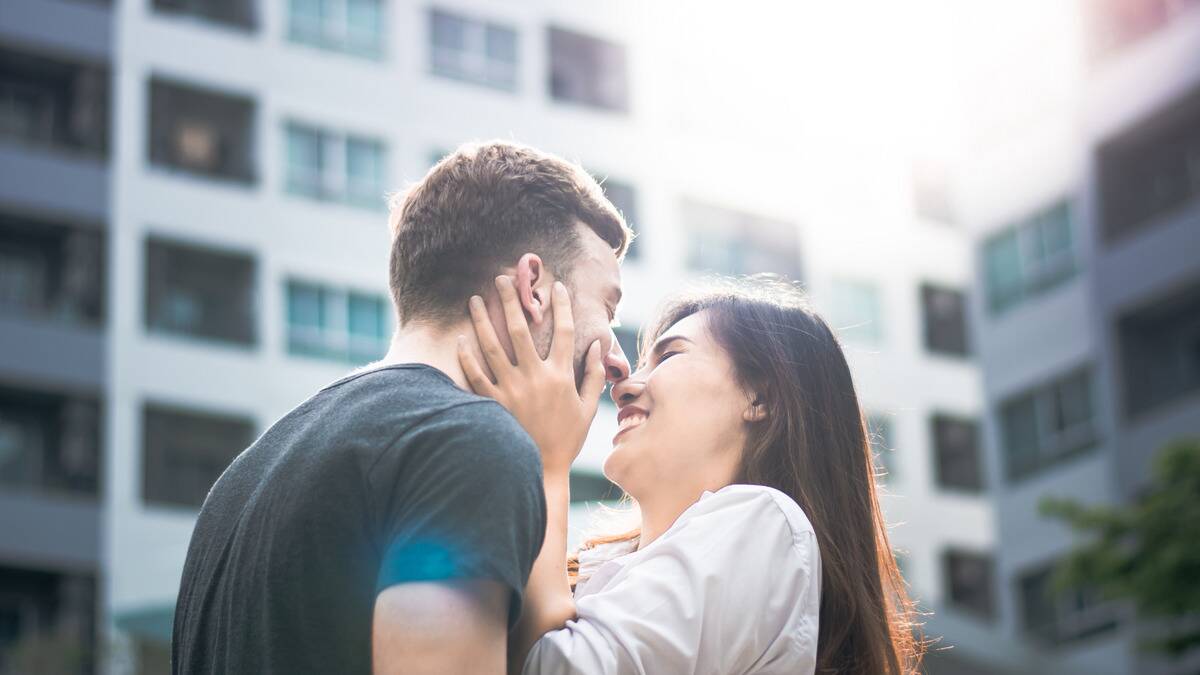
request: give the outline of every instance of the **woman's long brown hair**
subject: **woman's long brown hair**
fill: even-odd
[[[704,312],[708,330],[733,361],[740,386],[756,393],[767,407],[766,420],[751,425],[736,483],[770,486],[788,494],[804,511],[816,531],[822,565],[817,671],[850,675],[909,675],[918,671],[924,646],[916,613],[892,553],[879,504],[867,430],[847,362],[835,334],[793,285],[777,279],[757,277],[749,279],[714,282],[712,289],[670,299],[642,337],[643,355],[663,332],[687,316]],[[589,540],[584,547],[636,538],[636,531]],[[578,573],[578,556],[567,562],[573,584]]]

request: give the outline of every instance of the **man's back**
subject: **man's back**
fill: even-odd
[[[387,366],[351,376],[330,385],[284,417],[235,460],[215,484],[202,509],[190,545],[175,616],[173,659],[174,673],[369,673],[371,669],[371,624],[376,594],[396,583],[474,578],[495,580],[510,588],[510,625],[520,610],[520,595],[545,531],[545,506],[538,450],[513,418],[496,403],[460,390],[443,373],[427,366],[408,364]]]

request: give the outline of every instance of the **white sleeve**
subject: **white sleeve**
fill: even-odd
[[[815,536],[796,506],[805,527],[798,530],[767,489],[744,486],[710,495],[689,509],[670,531],[644,550],[603,589],[577,601],[577,619],[541,638],[534,646],[523,669],[524,675],[636,675],[670,673],[736,673],[785,661],[799,666],[791,672],[812,672],[813,666],[794,660],[799,652],[815,651],[819,605],[820,562]]]

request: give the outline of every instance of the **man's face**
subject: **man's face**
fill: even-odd
[[[617,308],[622,296],[620,270],[616,257],[610,245],[586,226],[579,224],[581,252],[569,274],[569,284],[575,329],[574,360],[577,384],[581,383],[585,367],[586,351],[593,341],[599,340],[607,380],[617,381],[629,375],[630,366],[612,330]],[[541,335],[535,335],[535,341],[548,346],[553,326],[552,321],[545,321],[540,328]]]

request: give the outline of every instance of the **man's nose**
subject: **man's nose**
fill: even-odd
[[[610,348],[604,357],[603,362],[605,369],[606,379],[611,382],[619,382],[625,379],[630,375],[631,367],[629,362],[621,347],[619,340],[618,341],[614,333],[611,337]]]

